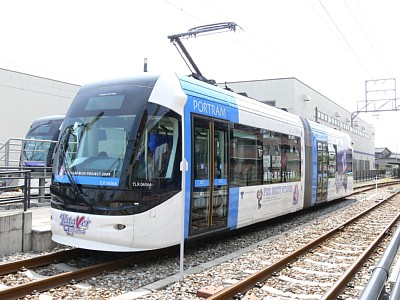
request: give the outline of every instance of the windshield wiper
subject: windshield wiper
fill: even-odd
[[[83,194],[80,188],[76,183],[75,179],[74,179],[67,161],[66,155],[68,144],[69,138],[73,130],[73,125],[69,126],[68,126],[64,132],[62,137],[61,137],[59,145],[60,149],[60,153],[58,161],[58,163],[60,167],[64,164],[64,170],[69,180],[74,192],[75,196],[80,200],[84,200],[83,198]]]
[[[104,111],[99,112],[90,122],[89,122],[84,125],[85,127],[85,128],[89,129],[104,115]]]
[[[93,125],[104,115],[104,111],[100,111],[90,122],[84,123],[80,123],[76,122],[72,125],[68,126],[70,127],[70,131],[69,134],[74,134],[77,138],[78,143],[83,136],[85,132],[86,131],[90,130]]]
[[[64,170],[68,178],[72,188],[75,195],[75,200],[83,202],[89,206],[91,205],[86,199],[82,191],[81,187],[77,184],[71,171],[67,156],[67,150],[69,146],[69,139],[72,133],[76,136],[78,144],[83,134],[86,130],[90,130],[91,127],[104,115],[104,111],[100,111],[89,123],[81,123],[75,122],[74,124],[67,126],[63,134],[60,138],[58,145],[59,156],[58,157],[58,164],[61,168],[64,164]],[[79,129],[80,132],[76,131]],[[78,133],[80,136],[79,138]]]

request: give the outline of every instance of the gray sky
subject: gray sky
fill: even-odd
[[[29,1],[9,0],[0,2],[1,12],[0,67],[77,84],[82,84],[100,79],[127,76],[143,71],[143,59],[148,57],[148,69],[152,72],[172,71],[185,74],[189,71],[173,45],[167,39],[168,35],[184,32],[193,27],[226,21],[235,22],[241,27],[237,31],[198,37],[182,41],[204,75],[219,82],[289,77],[295,77],[350,111],[356,110],[365,100],[365,81],[370,80],[396,78],[400,75],[400,45],[398,31],[400,27],[400,2],[396,0],[250,0],[246,1],[224,0],[198,0],[94,1],[88,0],[52,1]],[[360,117],[376,126],[376,147],[386,146],[393,151],[400,151],[399,112],[386,112],[378,114],[359,114]]]

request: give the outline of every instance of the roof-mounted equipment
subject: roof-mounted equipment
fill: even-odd
[[[191,76],[199,80],[215,85],[215,80],[210,80],[204,77],[201,72],[184,46],[181,40],[182,37],[190,38],[191,37],[195,37],[215,31],[223,32],[228,31],[236,31],[237,24],[233,22],[225,22],[221,23],[217,23],[191,28],[188,32],[167,36],[170,40],[175,46],[188,67],[192,73]]]

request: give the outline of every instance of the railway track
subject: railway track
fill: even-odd
[[[41,279],[34,280],[15,286],[8,287],[0,291],[0,299],[4,300],[20,298],[33,293],[36,293],[83,280],[91,277],[99,275],[105,272],[116,270],[154,257],[170,252],[172,248],[137,253],[110,261],[96,264],[87,267],[76,269],[51,276],[47,276]],[[75,258],[84,257],[90,253],[93,254],[93,251],[78,249],[72,249],[70,250],[62,251],[42,256],[15,262],[0,264],[0,275],[2,276],[20,271],[25,271],[28,269],[42,267],[57,262],[65,261]]]
[[[17,272],[23,269],[32,268],[48,265],[57,262],[61,262],[70,259],[78,257],[82,257],[86,255],[89,251],[82,249],[71,249],[52,253],[31,258],[27,259],[20,260],[12,262],[0,264],[0,277],[8,274]]]
[[[356,187],[353,188],[353,192],[354,191],[352,195],[355,195],[364,192],[372,190],[376,188],[380,188],[390,186],[399,184],[400,182],[399,180],[391,180],[391,181],[376,183],[372,183]]]
[[[370,256],[394,225],[398,223],[400,216],[400,201],[399,190],[348,221],[341,224],[319,237],[306,243],[296,250],[286,255],[274,263],[215,293],[211,295],[218,288],[210,287],[198,290],[197,296],[206,297],[210,300],[223,299],[244,299],[244,295],[250,299],[262,299],[267,296],[298,298],[310,297],[316,299],[336,299],[343,291],[362,265]]]
[[[30,281],[17,286],[10,286],[4,290],[0,290],[0,299],[13,299],[34,293],[38,293],[58,287],[68,285],[72,282],[78,282],[85,279],[90,278],[108,271],[118,270],[128,266],[156,256],[162,255],[166,252],[160,251],[162,252],[154,251],[131,257],[126,257],[119,260],[108,263],[97,264],[86,268],[82,268],[62,273],[55,276],[51,276],[38,280]],[[71,249],[73,250],[63,251],[21,261],[5,264],[0,264],[0,277],[10,273],[15,273],[23,269],[27,269],[38,268],[42,266],[51,264],[56,262],[60,262],[75,258],[82,257],[93,254],[92,251],[77,249]],[[366,190],[359,189],[358,193],[362,193]],[[376,185],[373,185],[370,189],[374,189]]]

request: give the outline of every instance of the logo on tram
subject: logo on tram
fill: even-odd
[[[60,215],[60,226],[62,226],[65,233],[68,235],[74,236],[74,234],[80,234],[85,235],[88,229],[91,222],[88,217],[82,216],[76,216],[76,218],[72,217],[67,214],[64,213]]]

